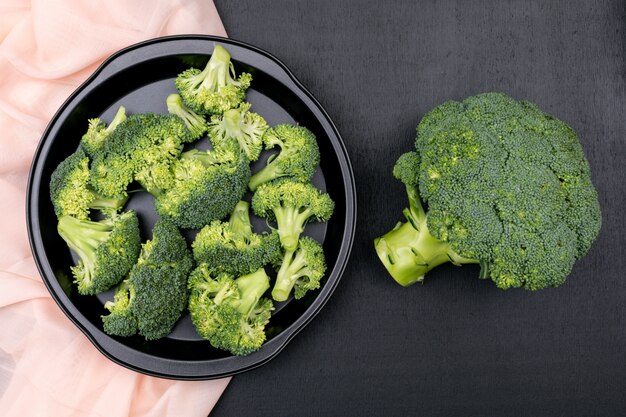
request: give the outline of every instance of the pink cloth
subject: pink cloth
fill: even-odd
[[[229,379],[195,382],[172,381],[145,376],[123,368],[106,359],[65,316],[50,297],[36,269],[28,243],[25,219],[25,192],[29,166],[42,132],[55,111],[76,87],[108,56],[121,48],[146,39],[169,34],[194,33],[226,35],[213,2],[205,0],[110,0],[106,1],[58,0],[3,0],[0,4],[0,189],[0,367],[0,416],[105,416],[110,417],[133,416],[207,416],[228,383]]]

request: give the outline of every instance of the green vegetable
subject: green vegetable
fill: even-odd
[[[89,220],[90,209],[100,210],[107,215],[112,215],[120,210],[127,201],[128,195],[124,192],[116,197],[105,197],[96,192],[90,185],[89,157],[80,149],[60,163],[52,173],[50,183],[50,195],[57,217],[70,216],[83,220]]]
[[[141,255],[128,276],[117,289],[113,301],[104,305],[110,314],[102,316],[104,329],[107,334],[122,336],[128,336],[138,333],[148,340],[159,339],[169,334],[187,306],[188,295],[187,279],[193,267],[193,261],[185,240],[174,224],[166,220],[159,220],[154,227],[152,239],[143,244]]]
[[[240,201],[231,214],[229,222],[214,221],[209,225],[205,226],[197,235],[192,245],[195,260],[199,263],[206,263],[212,266],[215,271],[238,276],[251,273],[276,260],[280,255],[280,243],[276,232],[266,235],[260,235],[253,232],[250,222],[249,213],[249,203],[245,201]]]
[[[81,149],[91,158],[102,152],[106,139],[117,126],[126,119],[125,107],[120,106],[116,114],[107,128],[106,124],[98,118],[93,118],[88,120],[88,130],[83,136],[80,143]]]
[[[179,94],[171,94],[167,97],[166,102],[168,112],[177,116],[184,122],[190,133],[189,140],[194,140],[200,138],[207,130],[207,123],[204,117],[196,113],[184,105]]]
[[[120,282],[130,270],[138,258],[140,249],[140,234],[137,216],[132,210],[116,216],[99,221],[83,220],[68,216],[62,216],[58,223],[58,233],[79,258],[78,265],[71,267],[72,273],[80,294],[97,294],[107,290]]]
[[[128,186],[133,180],[137,180],[144,188],[165,187],[169,184],[157,182],[155,171],[166,169],[179,158],[183,144],[192,140],[190,133],[182,119],[174,115],[163,115],[151,113],[131,115],[124,121],[110,134],[105,142],[101,152],[95,155],[91,167],[91,181],[94,188],[104,196],[114,196],[124,192]]]
[[[193,323],[199,335],[210,342],[216,348],[226,350],[233,354],[241,356],[249,354],[259,349],[266,339],[265,329],[274,308],[271,300],[262,297],[269,287],[269,278],[263,269],[236,279],[226,273],[214,273],[207,264],[203,263],[191,274],[188,285],[191,290],[189,309]]]
[[[320,161],[319,149],[314,134],[309,130],[300,126],[281,124],[267,130],[263,136],[263,139],[266,149],[272,149],[276,146],[280,147],[280,154],[270,157],[266,166],[251,177],[249,185],[250,190],[254,191],[261,185],[272,180],[284,177],[290,177],[300,182],[308,182],[313,175]]]
[[[272,291],[272,298],[277,301],[283,301],[287,300],[292,290],[295,289],[295,299],[300,299],[310,290],[314,290],[320,288],[320,282],[323,277],[326,270],[326,264],[323,249],[321,245],[313,239],[306,237],[302,237],[295,251],[286,250],[284,254],[279,267],[275,284]]]
[[[214,50],[205,68],[201,71],[195,68],[190,68],[179,74],[175,81],[176,86],[185,104],[196,113],[203,114],[220,114],[229,109],[235,108],[244,100],[246,91],[252,79],[249,73],[243,73],[236,77],[230,54],[226,49],[216,44]]]
[[[305,224],[310,221],[327,221],[331,216],[334,209],[334,204],[329,195],[321,192],[309,183],[302,183],[287,179],[280,179],[260,186],[254,195],[252,201],[252,207],[256,215],[277,223],[277,230],[282,246],[288,251],[294,251],[297,247],[300,234],[304,231]]]
[[[589,166],[577,136],[568,125],[544,113],[532,103],[515,100],[501,93],[488,93],[471,97],[462,102],[447,102],[429,112],[418,125],[415,151],[401,156],[394,169],[394,176],[405,184],[409,199],[409,206],[404,213],[408,221],[374,241],[380,259],[394,279],[402,285],[420,282],[431,269],[445,262],[456,264],[476,263],[481,265],[481,278],[491,278],[499,288],[521,287],[532,290],[558,286],[563,283],[576,261],[585,255],[598,234],[601,223],[601,214],[596,191],[591,181]],[[428,210],[424,209],[421,200],[427,204]]]
[[[200,228],[231,213],[246,191],[247,183],[250,177],[250,169],[247,159],[234,143],[230,148],[221,148],[216,150],[204,151],[194,149],[183,153],[180,159],[173,164],[170,169],[165,168],[158,174],[153,176],[155,183],[161,181],[167,185],[161,190],[157,186],[146,187],[148,192],[155,196],[155,206],[158,213],[162,216],[170,219],[178,226],[184,228]]]
[[[252,106],[248,103],[241,103],[238,108],[225,111],[222,115],[216,115],[212,117],[209,126],[209,137],[214,148],[218,148],[224,145],[225,142],[236,140],[239,146],[245,154],[249,161],[255,161],[258,159],[263,147],[263,135],[269,126],[261,116],[248,110]]]

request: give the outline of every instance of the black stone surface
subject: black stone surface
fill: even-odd
[[[625,2],[612,0],[516,1],[296,1],[218,0],[216,4],[230,37],[264,48],[285,62],[327,109],[345,140],[356,174],[359,210],[358,228],[351,262],[334,296],[314,321],[269,364],[234,378],[210,416],[610,416],[626,416],[626,245],[624,220],[626,163]],[[603,210],[604,223],[599,239],[562,287],[533,293],[522,290],[500,291],[493,283],[476,279],[478,268],[445,266],[432,271],[424,284],[402,289],[387,275],[374,253],[372,239],[393,227],[407,202],[402,186],[392,178],[391,169],[397,157],[412,146],[415,126],[426,111],[448,99],[459,99],[483,91],[498,91],[536,102],[542,109],[567,122],[578,132],[591,165]]]

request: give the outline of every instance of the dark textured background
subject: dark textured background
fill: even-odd
[[[353,164],[358,192],[358,229],[350,264],[334,296],[315,320],[268,365],[234,378],[211,416],[415,416],[626,416],[626,310],[625,217],[626,128],[625,51],[626,7],[624,1],[461,1],[293,1],[223,0],[215,2],[230,37],[257,45],[282,59],[327,109],[344,138]],[[493,89],[536,102],[541,108],[571,124],[581,137],[599,192],[605,222],[599,239],[562,287],[535,293],[522,290],[499,291],[491,282],[476,280],[477,268],[445,266],[432,272],[424,284],[402,289],[389,278],[373,252],[372,239],[392,228],[407,203],[402,186],[390,176],[395,158],[411,147],[416,123],[427,110],[445,101]]]

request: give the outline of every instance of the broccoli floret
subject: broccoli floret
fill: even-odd
[[[104,306],[110,313],[102,316],[104,330],[106,334],[126,337],[131,336],[137,333],[138,329],[137,321],[134,316],[130,313],[130,307],[133,302],[135,297],[134,288],[129,285],[129,280],[125,279],[116,289],[113,301],[107,301]]]
[[[235,355],[242,356],[247,355],[259,349],[266,339],[265,329],[274,308],[271,299],[261,297],[270,286],[269,279],[263,268],[253,273],[234,279],[229,274],[212,272],[207,264],[202,264],[191,273],[188,285],[191,290],[189,302],[189,311],[194,325],[199,335],[210,342],[216,348],[226,350]]]
[[[60,235],[79,258],[78,265],[70,267],[76,284],[77,284],[79,293],[85,295],[97,294],[107,290],[120,282],[130,270],[138,258],[140,249],[140,236],[138,220],[136,215],[132,210],[116,216],[98,221],[83,220],[68,216],[60,217],[58,224],[58,231]]]
[[[110,313],[102,317],[105,332],[112,335],[129,336],[138,333],[148,340],[155,340],[168,335],[186,307],[188,298],[187,279],[193,267],[193,261],[185,240],[174,224],[167,220],[159,220],[154,227],[152,239],[143,244],[140,256],[136,264],[132,268],[128,277],[117,289],[113,301],[105,303],[105,307]]]
[[[236,140],[242,150],[250,161],[255,161],[258,159],[263,147],[263,135],[269,127],[264,119],[259,115],[249,111],[251,105],[248,103],[242,103],[238,108],[225,111],[222,115],[216,115],[212,117],[209,126],[209,138],[214,148],[220,148],[225,142]]]
[[[85,220],[89,219],[90,209],[100,210],[108,216],[118,212],[124,205],[129,197],[125,192],[115,197],[105,197],[96,192],[90,185],[89,158],[80,149],[60,163],[51,175],[50,186],[50,195],[57,218],[65,216],[72,216],[78,219]]]
[[[191,134],[180,117],[173,115],[163,115],[151,113],[131,115],[117,127],[108,137],[104,144],[103,150],[94,158],[91,169],[91,178],[92,184],[97,191],[104,195],[117,195],[125,190],[132,181],[136,180],[146,189],[157,188],[168,186],[161,177],[154,174],[162,167],[167,168],[179,158],[184,142],[191,142]]]
[[[490,278],[501,288],[521,287],[532,290],[558,286],[563,283],[576,261],[586,253],[600,230],[601,214],[596,191],[591,181],[589,167],[578,138],[568,125],[544,113],[531,103],[517,101],[501,93],[488,93],[471,97],[462,102],[449,101],[434,109],[423,118],[417,128],[416,151],[401,156],[394,169],[394,176],[405,184],[409,197],[409,208],[404,211],[408,223],[400,223],[390,232],[374,241],[380,259],[394,279],[402,285],[423,281],[425,273],[446,261],[454,264],[477,263],[481,265],[481,278]],[[421,198],[429,206],[426,212],[422,206]]]
[[[309,181],[320,161],[319,148],[314,134],[305,127],[282,124],[266,130],[263,139],[266,149],[271,149],[276,146],[280,146],[280,153],[268,160],[268,164],[258,172],[252,176],[249,185],[250,190],[254,191],[262,184],[281,177],[290,177],[301,182]]]
[[[199,263],[206,263],[212,266],[216,272],[224,272],[236,276],[248,274],[276,260],[280,255],[280,245],[278,234],[274,232],[268,235],[261,235],[253,233],[249,216],[249,203],[245,201],[240,201],[232,212],[229,222],[214,221],[209,225],[205,226],[197,235],[192,245],[194,258]]]
[[[310,290],[314,290],[320,288],[320,282],[323,277],[326,270],[326,264],[322,246],[316,241],[308,237],[302,237],[295,251],[285,251],[279,267],[275,284],[272,291],[272,298],[276,301],[286,301],[294,288],[294,296],[297,300],[301,298]]]
[[[120,106],[116,114],[111,122],[107,127],[105,123],[98,118],[88,119],[88,130],[83,136],[80,143],[81,148],[90,158],[94,158],[98,154],[102,152],[105,141],[111,132],[122,122],[126,119],[125,107]]]
[[[326,222],[330,218],[334,210],[334,203],[328,194],[321,192],[309,183],[301,183],[288,179],[280,179],[260,186],[252,198],[252,207],[256,215],[277,223],[277,229],[282,246],[288,251],[294,251],[297,247],[300,234],[302,233],[307,222],[312,221]]]
[[[207,130],[207,121],[203,116],[194,112],[183,104],[181,97],[177,94],[171,94],[167,97],[166,101],[168,112],[181,118],[189,130],[190,133],[189,140],[193,141],[201,137]]]
[[[250,177],[250,169],[247,160],[241,151],[235,145],[227,149],[204,151],[194,149],[183,153],[180,158],[172,167],[172,184],[164,190],[148,190],[155,198],[155,206],[158,213],[162,216],[173,220],[177,226],[184,228],[201,228],[213,221],[226,217],[234,208],[246,191],[247,183]]]
[[[242,73],[236,77],[231,57],[227,50],[220,45],[215,45],[214,50],[205,68],[201,71],[195,68],[190,68],[179,74],[174,82],[185,104],[196,113],[203,114],[220,114],[229,109],[237,107],[244,99],[246,91],[250,84],[252,77],[247,73]]]

